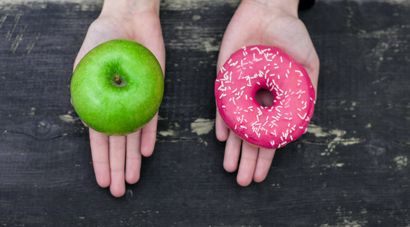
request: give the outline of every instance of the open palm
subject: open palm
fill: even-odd
[[[305,26],[302,21],[298,19],[296,9],[294,14],[282,9],[268,7],[264,4],[258,1],[244,0],[237,9],[226,30],[221,46],[218,61],[218,68],[223,65],[230,55],[243,46],[260,44],[275,46],[280,48],[286,52],[305,67],[316,90],[319,71],[319,60],[309,35]],[[216,113],[216,135],[219,141],[226,141],[224,161],[224,167],[227,172],[234,172],[239,168],[237,178],[237,182],[242,186],[248,186],[252,181],[261,182],[266,178],[274,156],[275,150],[262,148],[254,146],[242,140],[230,130],[226,126],[218,112]]]
[[[109,187],[113,196],[119,197],[125,194],[125,181],[130,184],[136,183],[140,177],[141,155],[147,157],[153,153],[156,137],[156,133],[158,114],[141,129],[133,133],[126,136],[108,136],[90,128],[89,131],[93,165],[97,182],[102,187]],[[91,24],[74,64],[74,68],[77,64],[86,53],[99,44],[112,39],[124,39],[133,40],[147,47],[157,58],[163,70],[165,65],[165,52],[159,18],[157,13],[149,11],[140,13],[130,18],[122,18],[110,16],[101,16]]]

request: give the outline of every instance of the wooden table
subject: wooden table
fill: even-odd
[[[167,50],[166,94],[160,113],[158,140],[154,156],[143,160],[142,177],[138,184],[127,187],[126,195],[121,199],[113,199],[107,190],[96,185],[92,168],[87,130],[82,125],[70,105],[69,83],[74,59],[89,25],[100,11],[101,2],[95,0],[82,2],[77,0],[52,1],[2,0],[0,4],[0,226],[170,226],[246,225],[259,226],[410,226],[410,220],[410,26],[410,4],[407,0],[395,1],[318,1],[314,8],[300,14],[311,34],[321,60],[321,69],[316,110],[309,132],[300,139],[278,151],[266,182],[243,188],[236,185],[235,174],[227,174],[222,167],[224,144],[216,141],[212,126],[215,112],[213,90],[218,50],[223,33],[238,1],[172,0],[163,1],[161,9],[162,23]]]

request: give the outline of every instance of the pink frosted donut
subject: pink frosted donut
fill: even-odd
[[[244,47],[232,54],[219,71],[215,84],[215,95],[217,107],[221,116],[229,128],[244,140],[261,147],[268,148],[279,148],[295,140],[306,132],[310,120],[313,114],[315,99],[315,92],[309,76],[303,67],[278,48],[260,45]],[[273,96],[273,105],[269,107],[260,105],[256,100],[255,95],[261,89],[269,90]]]

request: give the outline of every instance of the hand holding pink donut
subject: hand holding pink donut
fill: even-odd
[[[220,69],[215,84],[215,95],[218,112],[230,130],[247,142],[260,147],[269,148],[280,148],[300,137],[306,131],[314,110],[315,94],[311,81],[305,69],[279,48],[261,45],[244,46],[232,54]],[[265,92],[265,96],[271,96],[272,102],[268,105],[262,102],[261,92]]]
[[[244,106],[251,108],[256,107],[251,103],[256,100],[248,100],[237,91],[235,97],[242,100],[241,112],[236,110],[238,105],[230,105],[230,108],[235,107],[235,111],[225,111],[221,109],[223,104],[225,109],[232,101],[228,101],[230,97],[226,99],[219,97],[230,94],[222,91],[227,88],[222,86],[220,91],[216,88],[218,109],[223,111],[224,119],[217,111],[216,124],[216,136],[221,141],[227,141],[225,150],[224,167],[227,172],[235,172],[238,168],[237,183],[245,187],[253,181],[260,182],[266,178],[275,152],[272,148],[281,147],[302,134],[308,124],[298,126],[302,132],[291,128],[298,123],[297,119],[302,119],[308,123],[309,119],[313,112],[313,106],[319,71],[319,61],[317,55],[305,26],[297,17],[297,0],[260,1],[244,0],[239,6],[226,31],[222,43],[218,63],[218,70],[233,70],[232,62],[224,64],[238,50],[242,50],[236,53],[237,59],[241,55],[256,51],[256,62],[264,55],[257,55],[262,51],[266,51],[271,58],[275,54],[282,55],[280,49],[288,54],[290,58],[282,57],[282,63],[286,60],[287,68],[282,71],[276,75],[276,81],[283,80],[286,76],[294,78],[287,81],[287,86],[293,94],[294,100],[307,98],[306,103],[299,103],[303,106],[296,106],[296,102],[290,107],[289,102],[286,108],[290,108],[288,112],[291,116],[283,116],[290,127],[286,132],[286,127],[282,126],[284,135],[262,136],[263,132],[259,126],[260,122],[268,124],[262,119],[256,119],[256,115],[248,115],[243,110]],[[260,85],[244,88],[242,82],[237,81],[238,89],[243,88],[245,92],[253,92],[257,88],[270,88],[275,92],[273,86],[266,86],[267,77],[262,75],[255,81]],[[302,68],[306,69],[310,79],[304,80],[302,75],[304,70],[300,70],[298,64],[288,66],[292,59],[301,64]],[[252,122],[247,123],[242,120],[242,124],[227,120],[237,118],[241,120],[241,116],[248,116]],[[278,117],[269,113],[266,109],[261,108],[264,117]],[[243,52],[243,46],[252,46],[253,50]],[[302,84],[302,78],[307,86],[300,89],[294,90]],[[251,142],[252,144],[242,140],[237,134]],[[286,104],[282,102],[276,113]],[[277,65],[271,67],[277,67],[281,63],[278,57]],[[227,113],[234,113],[238,115],[227,116]],[[261,45],[259,50],[255,49],[255,45]],[[299,81],[294,75],[301,75]],[[280,48],[268,50],[272,46]],[[310,80],[314,88],[309,87]],[[221,86],[217,79],[216,85]],[[228,123],[229,127],[225,124],[224,120]],[[253,67],[258,67],[257,62]],[[270,80],[268,84],[272,84],[272,80]],[[242,127],[240,130],[234,127]],[[288,71],[293,69],[292,74]],[[258,127],[254,128],[255,122]],[[289,133],[290,130],[296,134]],[[252,55],[249,59],[254,59]],[[251,68],[249,72],[253,72]]]

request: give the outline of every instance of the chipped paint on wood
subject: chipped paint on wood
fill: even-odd
[[[162,130],[158,132],[159,134],[160,135],[164,137],[172,137],[176,136],[176,132],[175,131],[171,129],[166,129],[168,130]]]
[[[399,155],[399,156],[394,157],[393,162],[394,160],[395,165],[398,170],[402,170],[406,168],[407,166],[408,168],[409,160],[408,162],[408,157],[403,155]]]
[[[207,134],[213,129],[214,125],[214,120],[212,119],[197,118],[194,122],[191,123],[191,132],[197,134],[198,136]]]
[[[327,156],[334,151],[337,145],[341,145],[346,146],[354,145],[363,142],[363,139],[353,137],[345,138],[345,136],[347,132],[345,130],[337,129],[325,130],[321,127],[317,125],[311,123],[308,128],[307,132],[314,135],[314,136],[319,138],[324,137],[332,137],[327,143],[327,147],[323,153],[322,151],[322,156]]]
[[[76,121],[76,119],[72,118],[74,117],[68,114],[62,114],[64,115],[60,115],[59,118],[60,120],[66,123],[75,123]]]

